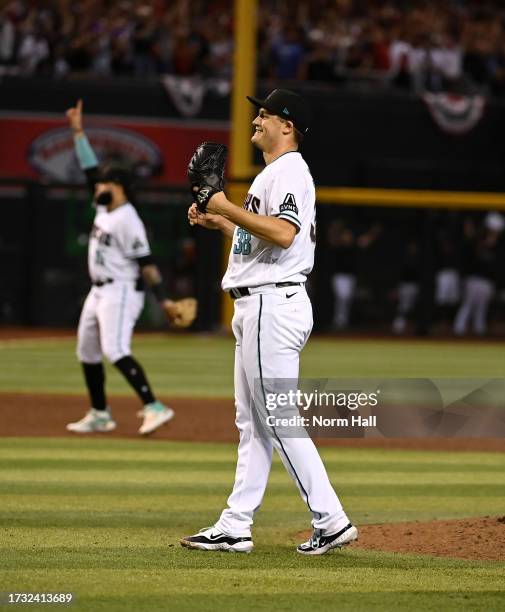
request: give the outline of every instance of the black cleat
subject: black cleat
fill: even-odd
[[[334,548],[340,548],[347,545],[353,541],[357,540],[358,534],[358,529],[350,523],[348,525],[336,533],[329,535],[323,535],[320,530],[314,530],[312,537],[306,542],[297,546],[297,552],[307,555],[320,555],[325,553]]]
[[[213,527],[203,529],[194,535],[186,537],[180,540],[180,544],[184,547],[208,551],[218,551],[235,552],[250,553],[254,547],[251,537],[234,537],[224,534]]]

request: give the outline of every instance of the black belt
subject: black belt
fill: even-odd
[[[101,287],[107,284],[113,283],[115,279],[111,279],[109,278],[102,281],[92,281],[92,286]]]
[[[235,299],[251,295],[250,289],[246,287],[240,287],[236,288],[229,289],[230,298]],[[300,282],[282,282],[280,283],[276,283],[274,287],[278,288],[294,286],[301,286],[304,284]]]

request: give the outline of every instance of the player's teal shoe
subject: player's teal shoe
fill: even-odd
[[[157,429],[157,428],[171,420],[175,414],[172,408],[164,406],[161,402],[156,401],[152,403],[145,405],[144,408],[139,415],[143,417],[143,422],[139,430],[140,434],[145,435],[150,433]]]
[[[91,407],[83,418],[76,422],[67,424],[66,429],[73,432],[77,433],[110,432],[116,428],[116,423],[112,418],[111,414],[108,408],[105,410],[97,410]]]

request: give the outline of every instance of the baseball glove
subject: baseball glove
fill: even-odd
[[[190,326],[197,316],[198,304],[197,300],[194,298],[186,298],[173,301],[168,300],[163,303],[162,307],[168,320],[172,327],[179,328],[186,328]]]
[[[209,201],[213,195],[224,190],[224,172],[227,153],[227,147],[223,144],[212,142],[204,142],[198,146],[189,163],[188,168],[188,176],[191,187],[191,194],[195,201],[200,212],[205,213]]]

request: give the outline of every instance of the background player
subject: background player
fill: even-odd
[[[85,173],[93,193],[96,213],[89,241],[88,265],[92,286],[83,306],[78,328],[77,354],[81,363],[92,407],[81,420],[67,425],[68,430],[79,433],[112,431],[116,426],[107,403],[105,392],[105,375],[102,359],[103,355],[121,372],[140,398],[144,407],[139,414],[144,418],[138,433],[148,434],[172,418],[174,411],[160,403],[155,397],[142,367],[132,355],[130,347],[133,330],[144,304],[143,279],[156,296],[169,321],[177,323],[181,316],[181,304],[165,298],[161,275],[151,256],[145,228],[135,209],[129,201],[131,185],[129,172],[119,167],[105,167],[99,170],[98,161],[82,128],[82,100],[66,112],[74,137],[75,149],[80,166]]]
[[[477,229],[469,219],[465,224],[465,251],[464,262],[465,276],[462,302],[454,320],[454,333],[459,336],[466,333],[469,321],[472,320],[473,330],[477,335],[484,335],[487,331],[487,318],[488,308],[495,293],[501,263],[500,259],[499,244],[500,236],[505,226],[504,218],[498,213],[490,213],[485,217],[483,227]]]
[[[254,513],[261,505],[271,466],[273,447],[278,452],[312,514],[313,537],[296,548],[302,554],[318,555],[357,539],[357,530],[349,521],[331,485],[317,449],[309,437],[281,437],[275,427],[261,432],[266,417],[265,402],[269,381],[289,380],[296,385],[299,372],[299,354],[309,337],[313,323],[311,303],[305,289],[306,278],[313,266],[315,243],[315,187],[307,165],[298,151],[299,143],[308,129],[310,115],[304,100],[290,91],[277,89],[264,100],[249,98],[260,110],[253,122],[254,130],[252,141],[263,153],[266,167],[254,180],[242,208],[237,207],[211,182],[200,183],[196,196],[201,210],[207,204],[208,214],[200,214],[194,204],[187,214],[191,223],[220,230],[234,240],[222,286],[236,300],[232,326],[236,341],[234,382],[235,386],[236,422],[240,435],[235,483],[226,508],[214,526],[180,540],[183,546],[205,550],[251,551],[253,547],[251,532]]]

